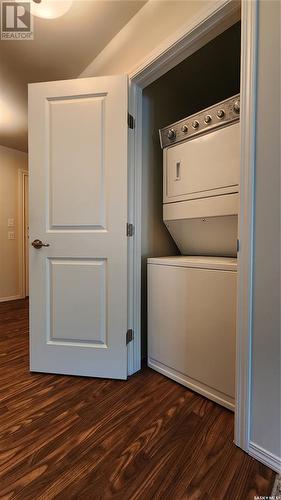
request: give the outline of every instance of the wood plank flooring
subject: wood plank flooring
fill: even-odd
[[[27,300],[0,304],[0,499],[36,500],[59,499],[105,500],[112,498],[125,500],[130,499],[154,500],[202,499],[251,500],[256,495],[270,495],[275,475],[272,471],[248,456],[233,444],[233,417],[232,413],[177,384],[152,370],[145,368],[126,382],[87,378],[28,373],[28,307]]]

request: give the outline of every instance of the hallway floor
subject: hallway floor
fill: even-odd
[[[28,373],[28,304],[25,300],[0,304],[0,498],[25,500],[70,499],[148,499],[170,500],[187,499],[240,500],[253,499],[255,495],[270,495],[275,475],[272,471],[251,458],[233,444],[233,414],[146,367],[126,382],[65,376]]]

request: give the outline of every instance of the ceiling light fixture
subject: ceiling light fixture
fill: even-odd
[[[67,13],[71,6],[74,0],[33,0],[31,3],[31,14],[34,16],[47,19],[52,19],[60,17]]]

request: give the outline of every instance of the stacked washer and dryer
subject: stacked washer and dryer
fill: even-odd
[[[239,94],[159,131],[163,155],[163,220],[181,253],[179,256],[154,258],[148,258],[148,365],[152,368],[227,408],[234,410],[235,402],[236,287],[237,279],[237,251],[240,157],[239,124]]]

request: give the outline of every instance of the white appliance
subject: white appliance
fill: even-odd
[[[155,258],[148,259],[148,365],[154,369],[232,410],[235,403],[235,356],[237,248],[240,155],[239,146],[239,94],[231,98],[165,128],[160,131],[161,144],[164,149],[163,158],[163,220],[183,256]]]
[[[160,131],[161,144],[164,148],[163,157],[163,220],[182,254],[189,255],[201,254],[206,255],[236,256],[238,224],[240,156],[239,137],[240,132],[239,121],[239,96],[237,95],[201,112],[165,128]]]
[[[229,258],[201,257],[196,256],[192,257],[179,256],[179,257],[148,258],[148,366],[233,411],[235,398],[235,334],[236,312],[236,276],[237,264],[236,259]]]

